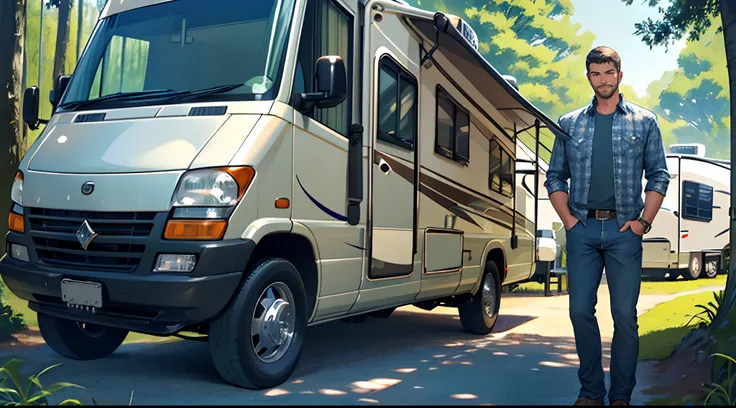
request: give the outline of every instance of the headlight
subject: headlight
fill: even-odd
[[[12,186],[11,191],[11,200],[18,204],[22,206],[23,182],[23,173],[20,171],[18,171],[15,176]]]
[[[253,179],[255,172],[252,167],[229,167],[225,168],[202,169],[190,171],[183,175],[172,199],[172,206],[175,207],[174,218],[189,218],[202,219],[227,218],[242,197]]]

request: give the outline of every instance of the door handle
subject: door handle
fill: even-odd
[[[380,159],[379,164],[379,168],[384,174],[389,175],[391,172],[391,167],[384,159]]]

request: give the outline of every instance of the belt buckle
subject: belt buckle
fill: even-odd
[[[606,220],[610,218],[610,212],[607,210],[596,210],[595,212],[595,216],[596,220],[600,220],[602,221]],[[599,215],[599,214],[604,213],[606,214],[605,218]]]

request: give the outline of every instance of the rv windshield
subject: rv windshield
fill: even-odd
[[[273,99],[279,85],[295,0],[220,0],[214,3],[210,0],[178,0],[139,8],[113,15],[100,21],[92,35],[59,106],[59,110],[74,110],[82,107],[105,108],[139,105],[150,103],[172,103],[180,101],[251,100]]]

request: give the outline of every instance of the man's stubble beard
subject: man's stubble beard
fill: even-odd
[[[612,97],[619,88],[619,84],[616,84],[611,87],[607,92],[605,91],[601,91],[600,88],[593,88],[596,95],[604,99],[608,99]]]

